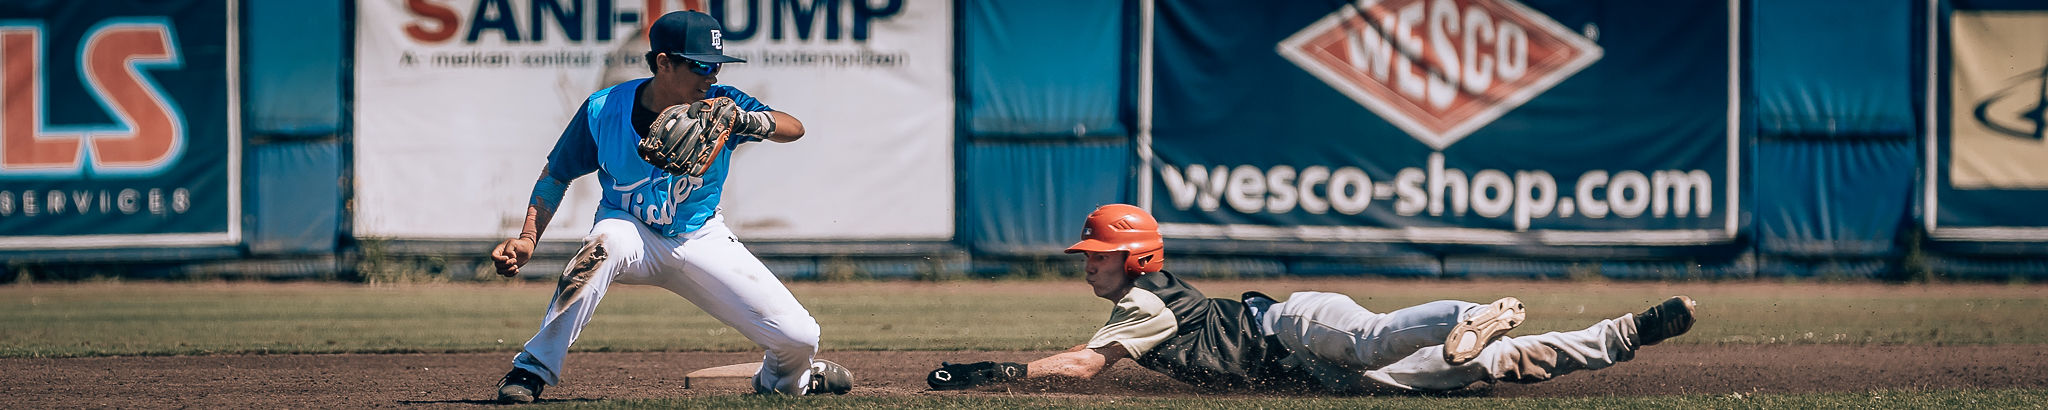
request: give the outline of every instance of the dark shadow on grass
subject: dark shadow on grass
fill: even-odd
[[[1447,391],[1417,391],[1386,387],[1379,387],[1347,392],[1333,392],[1318,385],[1298,384],[1271,384],[1250,388],[1223,390],[1209,389],[1150,374],[1121,373],[1113,376],[1107,375],[1088,380],[1072,379],[1026,380],[967,389],[968,392],[1009,393],[1049,393],[1087,396],[1098,395],[1163,397],[1184,397],[1189,396],[1212,397],[1420,397],[1461,398],[1470,397],[1489,397],[1494,395],[1494,385],[1481,383],[1465,388]]]
[[[497,405],[519,405],[501,403],[494,399],[486,400],[473,400],[401,400],[397,403],[408,405],[443,404]],[[570,403],[587,402],[598,402],[603,400],[597,399],[584,398],[566,399],[546,399],[544,398],[528,404]]]
[[[1493,395],[1493,385],[1483,383],[1459,389],[1444,391],[1422,391],[1399,389],[1385,387],[1354,392],[1330,394],[1339,397],[1370,397],[1377,396],[1410,397],[1460,398],[1479,397],[1488,397]],[[1313,391],[1306,394],[1318,394]]]

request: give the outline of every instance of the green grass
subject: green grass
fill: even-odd
[[[1550,398],[1429,397],[1423,396],[1318,397],[1132,398],[1128,397],[954,396],[803,398],[746,395],[666,400],[623,400],[586,403],[555,403],[545,408],[625,409],[634,408],[764,408],[843,409],[892,408],[935,409],[979,408],[1102,408],[1195,409],[1410,409],[1561,409],[1673,408],[1696,409],[1772,409],[1969,408],[2002,409],[2042,408],[2048,404],[2048,390],[1947,390],[1943,391],[1894,391],[1785,395],[1716,395]]]
[[[0,285],[0,357],[53,357],[243,353],[432,352],[515,351],[535,330],[552,287],[541,283],[424,285],[116,283]],[[2048,305],[2048,285],[1916,285],[1785,283],[1486,282],[1369,280],[1197,281],[1212,297],[1259,289],[1279,297],[1300,290],[1334,291],[1351,295],[1370,310],[1385,311],[1437,299],[1484,301],[1511,295],[1523,299],[1531,311],[1524,331],[1565,330],[1640,309],[1671,294],[1691,294],[1701,302],[1701,321],[1689,335],[1668,344],[2048,344],[2048,326],[2028,326]],[[1109,302],[1094,298],[1078,280],[920,283],[797,283],[791,288],[823,325],[827,350],[1044,350],[1068,347],[1086,338],[1106,318]],[[545,403],[543,407],[614,408],[1162,408],[1185,409],[1232,408],[1709,408],[2048,408],[2048,389],[2012,390],[1884,391],[1870,393],[1550,398],[1514,398],[1402,395],[1367,397],[1129,397],[1005,395],[798,398],[744,395],[665,400],[616,400]],[[653,287],[616,286],[576,345],[577,351],[754,350],[753,345],[675,295]]]
[[[535,284],[374,287],[343,285],[42,284],[0,288],[0,353],[0,357],[63,357],[120,355],[179,355],[233,353],[454,352],[515,351],[536,329],[553,287]],[[799,296],[832,336],[824,348],[866,350],[1051,349],[1068,347],[1097,327],[1107,303],[1086,296],[1041,295],[1033,298],[1001,298],[977,289],[953,286],[908,294],[874,291],[837,292],[819,286],[799,286]],[[752,350],[754,345],[676,295],[653,287],[619,286],[604,301],[575,349],[579,351]],[[1081,335],[1056,340],[1045,335]]]
[[[92,283],[0,286],[0,353],[0,357],[51,357],[243,353],[438,352],[515,351],[535,330],[553,287],[538,283],[390,286],[331,284],[218,284]],[[1597,320],[1637,311],[1669,294],[1690,294],[1701,302],[1701,321],[1691,334],[1670,343],[1778,344],[2048,344],[2048,326],[2020,326],[2011,318],[2031,318],[2048,309],[2048,287],[2037,285],[1902,285],[1782,283],[1636,283],[1490,282],[1351,280],[1197,283],[1216,297],[1256,288],[1281,297],[1295,290],[1331,290],[1351,295],[1369,309],[1384,311],[1437,299],[1488,301],[1507,294],[1522,298],[1531,309],[1526,331],[1577,329]],[[824,327],[826,350],[1041,350],[1066,348],[1082,341],[1105,320],[1110,304],[1089,294],[1084,283],[1019,281],[923,283],[797,283],[791,288]],[[752,344],[674,294],[651,286],[615,286],[576,345],[577,351],[753,350]]]

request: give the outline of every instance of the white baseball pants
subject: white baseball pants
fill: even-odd
[[[806,392],[812,361],[818,350],[820,326],[793,295],[724,225],[722,215],[711,218],[704,227],[680,237],[666,237],[637,222],[618,219],[598,220],[584,242],[601,241],[609,257],[600,265],[584,290],[589,293],[573,302],[557,316],[555,306],[550,306],[536,335],[526,343],[513,364],[543,377],[550,385],[558,383],[562,377],[564,357],[612,283],[659,286],[681,296],[765,349],[764,365],[754,378],[756,391],[800,395]]]
[[[1317,292],[1297,292],[1284,301],[1273,305],[1260,318],[1265,330],[1276,337],[1326,389],[1343,392],[1369,390],[1378,387],[1434,391],[1458,389],[1476,382],[1507,382],[1530,383],[1546,380],[1577,370],[1596,370],[1634,358],[1634,348],[1625,341],[1635,330],[1632,315],[1601,321],[1583,330],[1501,338],[1488,345],[1475,360],[1454,367],[1443,360],[1442,344],[1461,317],[1485,304],[1446,300],[1422,304],[1383,314],[1366,310],[1347,295]]]

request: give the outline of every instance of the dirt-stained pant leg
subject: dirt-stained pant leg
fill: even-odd
[[[1347,295],[1318,292],[1296,292],[1284,302],[1272,305],[1262,318],[1263,325],[1304,362],[1305,368],[1328,388],[1341,391],[1353,390],[1362,384],[1365,371],[1395,363],[1427,347],[1441,345],[1462,316],[1483,304],[1448,300],[1425,303],[1383,314],[1368,311]]]
[[[1632,359],[1635,352],[1626,340],[1634,332],[1632,315],[1625,315],[1620,318],[1604,320],[1582,330],[1503,338],[1487,346],[1476,359],[1462,365],[1450,366],[1441,357],[1442,346],[1433,346],[1419,350],[1395,363],[1366,372],[1365,376],[1374,382],[1392,387],[1420,390],[1448,390],[1461,388],[1476,382],[1501,382],[1532,383],[1547,380],[1579,370],[1597,370]]]
[[[539,330],[524,346],[513,362],[515,366],[535,373],[552,385],[560,382],[567,349],[576,339],[612,283],[622,277],[644,276],[648,243],[643,239],[659,236],[635,222],[613,219],[605,219],[597,222],[584,240],[586,248],[578,254],[593,256],[599,253],[588,247],[595,244],[601,247],[603,260],[590,267],[585,259],[572,260],[564,273],[569,276],[558,281],[557,292],[545,313]],[[575,288],[581,286],[580,297],[572,297]],[[578,269],[581,265],[592,269]]]
[[[818,349],[821,328],[810,314],[789,291],[732,233],[722,222],[722,216],[713,216],[704,227],[694,232],[663,258],[674,258],[673,269],[665,270],[655,276],[650,284],[663,287],[683,297],[765,349],[764,364],[753,380],[757,391],[799,395],[807,391],[812,361]]]
[[[556,290],[550,306],[550,312],[559,314],[585,295],[584,291],[591,280],[596,277],[597,268],[609,258],[604,246],[603,237],[593,237],[586,240],[583,246],[572,257],[558,281]]]

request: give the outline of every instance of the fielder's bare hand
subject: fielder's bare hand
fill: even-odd
[[[519,269],[531,259],[535,246],[534,240],[522,236],[506,240],[498,245],[492,252],[492,257],[498,274],[505,277],[513,277],[517,275]]]

